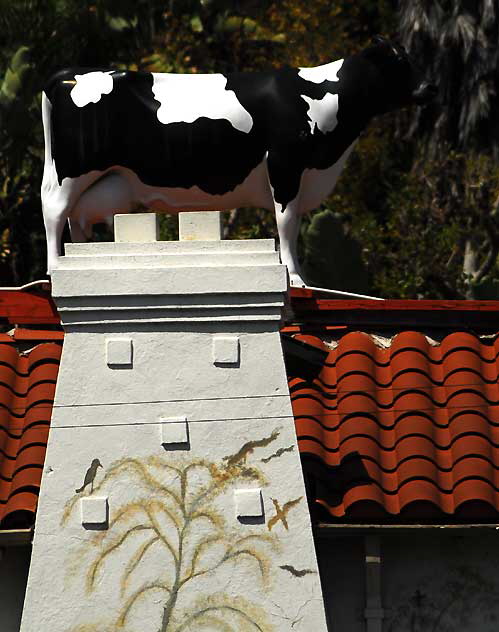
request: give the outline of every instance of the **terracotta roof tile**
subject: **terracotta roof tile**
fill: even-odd
[[[50,294],[50,284],[44,281],[31,283],[21,288],[0,288],[0,321],[5,321],[12,325],[60,325],[60,319]]]
[[[39,344],[27,353],[19,353],[14,344],[0,343],[0,528],[30,524],[33,522],[44,461],[61,350],[61,345],[53,342]]]
[[[354,332],[343,335],[334,349],[316,336],[298,334],[294,338],[323,351],[324,359],[313,375],[300,375],[299,369],[288,376],[298,438],[305,469],[313,480],[313,500],[327,509],[332,518],[346,520],[351,516],[368,519],[374,515],[410,515],[411,508],[430,504],[438,513],[458,515],[468,506],[486,507],[489,515],[499,513],[499,338],[483,340],[467,332],[451,333],[437,345],[420,332],[404,331],[395,336],[384,349],[368,333]]]
[[[301,454],[315,505],[325,508],[332,520],[343,521],[369,519],[405,521],[408,517],[423,521],[425,515],[445,514],[447,521],[473,515],[474,521],[494,515],[494,522],[499,522],[499,343],[496,337],[486,340],[469,333],[451,333],[435,344],[420,332],[405,331],[392,338],[383,349],[370,334],[347,330],[369,321],[391,325],[415,321],[447,326],[496,327],[499,303],[444,302],[360,301],[322,301],[302,292],[301,302],[301,324],[284,328],[317,352],[311,371],[300,357],[288,375]],[[27,354],[19,354],[13,344],[0,344],[0,527],[32,524],[42,471],[61,349],[55,342],[40,344]],[[39,316],[21,296],[18,313],[8,312],[8,323],[35,322]],[[57,322],[45,300],[41,322]],[[332,332],[341,338],[335,348],[323,340]],[[305,326],[320,335],[304,335]]]

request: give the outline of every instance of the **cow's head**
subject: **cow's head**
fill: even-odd
[[[373,40],[373,44],[361,53],[377,70],[376,109],[379,114],[413,104],[423,105],[433,100],[437,93],[437,87],[423,79],[421,72],[416,69],[403,46],[393,41],[384,38],[377,35]]]

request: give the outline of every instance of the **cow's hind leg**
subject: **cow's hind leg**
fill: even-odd
[[[47,252],[47,272],[49,276],[56,265],[61,253],[61,244],[63,228],[68,217],[71,209],[69,202],[64,196],[52,195],[42,195],[42,206],[46,236]]]
[[[87,238],[91,239],[93,225],[101,222],[106,223],[111,230],[113,229],[113,218],[118,213],[129,213],[133,210],[135,195],[127,173],[116,170],[102,176],[82,193],[73,208],[70,220],[71,235],[74,240],[81,240]],[[73,237],[73,225],[76,229]]]
[[[70,231],[71,239],[73,243],[83,243],[87,241],[87,236],[79,222],[77,220],[69,218],[69,227]]]

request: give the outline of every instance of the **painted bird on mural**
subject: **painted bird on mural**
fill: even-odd
[[[223,457],[223,461],[227,461],[227,466],[233,466],[240,463],[245,463],[248,456],[253,453],[255,448],[260,447],[265,447],[275,440],[280,434],[279,429],[275,429],[269,437],[257,440],[253,440],[246,443],[234,454]]]
[[[294,576],[300,578],[305,576],[309,574],[313,574],[317,572],[311,569],[296,569],[294,566],[287,564],[279,566],[280,569],[287,571],[293,575]]]
[[[277,524],[280,520],[284,526],[287,531],[289,528],[287,520],[287,515],[291,508],[297,505],[301,501],[303,497],[300,497],[293,500],[286,502],[281,509],[279,502],[275,499],[271,498],[277,514],[268,521],[268,531],[272,530],[273,526]]]
[[[81,492],[89,485],[91,485],[91,494],[93,491],[93,486],[94,482],[97,472],[98,467],[103,467],[99,459],[93,459],[92,462],[85,475],[83,484],[80,488],[75,490],[76,494]]]

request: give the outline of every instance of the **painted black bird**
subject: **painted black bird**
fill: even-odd
[[[315,571],[310,569],[296,569],[294,566],[286,564],[287,565],[281,565],[280,568],[289,572],[294,576],[297,577],[302,577],[306,575],[315,573]]]
[[[90,483],[91,487],[91,494],[93,491],[93,485],[96,475],[98,467],[103,467],[99,459],[93,459],[92,462],[85,475],[83,484],[80,488],[75,490],[76,493],[81,493]]]

